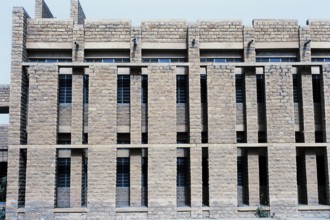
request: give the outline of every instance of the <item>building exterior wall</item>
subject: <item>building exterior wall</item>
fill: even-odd
[[[240,20],[200,21],[189,24],[185,21],[143,21],[140,27],[132,27],[131,22],[124,20],[87,20],[79,1],[71,0],[70,19],[55,19],[43,0],[36,0],[36,18],[30,18],[23,8],[13,8],[12,82],[9,87],[0,86],[0,110],[9,106],[10,118],[9,127],[0,126],[0,150],[8,152],[8,185],[6,207],[7,219],[189,219],[253,217],[258,207],[262,207],[269,216],[287,218],[328,217],[330,206],[329,162],[330,118],[329,104],[330,100],[330,65],[326,62],[312,62],[316,52],[330,59],[330,21],[310,20],[305,26],[299,27],[297,20],[254,20],[252,26],[244,26]],[[54,50],[72,50],[72,57],[65,62],[30,62],[28,52],[42,49],[51,55]],[[61,84],[60,79],[63,74],[72,75],[71,103],[60,103]],[[280,51],[289,51],[289,55],[297,54],[293,62],[256,62],[262,51],[278,60],[286,57]],[[56,207],[56,197],[63,188],[67,194],[63,198],[66,208]],[[309,198],[305,205],[298,196],[301,188],[299,184],[305,184]],[[70,158],[70,167],[66,167],[66,174],[59,167],[59,158]],[[87,61],[85,55],[92,52],[98,54],[102,63]],[[128,76],[129,93],[119,82],[119,76]],[[187,83],[185,88],[180,87],[176,77],[186,75]],[[129,98],[128,102],[119,102],[120,88]],[[227,59],[226,63],[201,59],[205,54],[212,59]],[[295,94],[293,75],[302,81]],[[59,175],[70,179],[65,186],[60,186]],[[158,61],[153,63],[143,61],[145,54]],[[104,61],[117,58],[127,60],[120,63]],[[320,192],[326,193],[325,201],[321,200]],[[87,94],[85,80],[87,76],[89,80]],[[303,140],[298,140],[298,133],[303,133]],[[59,139],[67,134],[68,142]],[[233,56],[241,62],[231,62]],[[180,91],[185,99],[180,103]],[[297,179],[308,176],[306,182]],[[201,82],[205,75],[206,88]],[[148,77],[146,86],[141,80]],[[62,151],[72,153],[64,157]],[[305,169],[297,165],[303,161]],[[26,152],[26,165],[22,164]],[[239,158],[243,160],[242,165],[238,165]],[[239,74],[243,84],[237,81]],[[301,102],[295,103],[296,95]]]

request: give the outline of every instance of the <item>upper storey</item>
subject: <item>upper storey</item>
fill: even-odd
[[[138,27],[133,27],[129,20],[87,20],[78,0],[71,0],[71,19],[56,19],[43,0],[36,0],[36,18],[31,18],[20,8],[14,8],[14,17],[24,17],[13,21],[15,26],[17,21],[22,27],[24,38],[21,42],[25,47],[27,56],[23,57],[22,61],[34,60],[44,56],[44,50],[66,49],[68,51],[54,51],[53,56],[64,58],[59,60],[68,60],[74,62],[83,62],[89,60],[108,58],[131,62],[150,61],[152,57],[164,58],[173,57],[180,61],[182,60],[207,61],[225,57],[229,60],[240,60],[240,62],[252,62],[265,61],[264,57],[274,56],[279,57],[287,57],[282,60],[290,60],[291,55],[296,57],[293,62],[311,62],[314,57],[330,57],[330,21],[320,20],[309,20],[305,26],[299,27],[297,20],[255,19],[252,26],[244,26],[240,20],[217,20],[199,21],[189,24],[185,21],[177,20],[165,20],[145,21]],[[197,55],[200,59],[191,59],[188,48],[200,49]],[[159,54],[154,55],[156,50],[166,50]],[[106,49],[115,51],[105,51]]]

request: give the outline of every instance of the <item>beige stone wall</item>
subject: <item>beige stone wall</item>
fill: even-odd
[[[43,146],[34,146],[29,148],[27,152],[27,169],[26,173],[27,177],[26,182],[26,192],[25,215],[25,219],[38,219],[41,215],[45,218],[53,218],[54,199],[55,191],[55,178],[56,156],[56,149]]]
[[[130,43],[131,33],[131,23],[128,21],[105,20],[99,20],[95,21],[91,20],[86,20],[85,23],[85,41],[88,42],[125,42]]]
[[[222,21],[199,21],[198,24],[200,35],[200,42],[206,43],[217,42],[243,42],[243,28],[242,21],[238,20],[224,20]]]
[[[267,136],[268,142],[273,143],[288,143],[295,142],[294,123],[294,116],[293,93],[293,86],[292,79],[291,66],[286,66],[270,65],[265,67],[265,74],[266,106],[267,128]]]
[[[287,20],[281,19],[277,20],[269,19],[254,19],[253,22],[254,31],[255,31],[256,42],[298,42],[299,40],[299,34],[298,21],[296,20]]]
[[[71,130],[72,118],[72,104],[70,103],[60,103],[59,106],[59,116],[58,123],[59,127],[64,127]]]
[[[208,87],[207,89],[208,111],[208,143],[212,144],[221,143],[230,144],[236,142],[236,115],[235,80],[235,71],[234,66],[228,66],[207,66],[207,83]]]
[[[73,69],[72,82],[72,114],[71,112],[72,117],[71,128],[71,143],[74,144],[82,144],[83,140],[84,127],[83,126],[83,119],[84,103],[83,96],[84,74],[84,70],[82,69]]]
[[[8,85],[0,85],[0,108],[5,107],[9,107],[9,102],[10,90],[10,86]]]
[[[313,42],[329,42],[330,40],[330,21],[328,20],[309,20],[308,23],[308,25],[310,29],[310,35]]]
[[[90,67],[89,84],[89,105],[88,109],[89,113],[88,123],[89,127],[89,144],[115,144],[117,137],[116,133],[117,131],[116,121],[117,99],[117,68],[113,66],[102,66],[104,65],[96,66],[97,65]]]
[[[0,149],[8,149],[8,125],[0,125]]]
[[[44,0],[35,0],[35,18],[53,18],[52,12],[50,10]]]
[[[79,1],[80,0],[71,0],[70,15],[70,17],[74,20],[75,24],[83,24],[86,17],[84,12]]]
[[[29,68],[29,97],[28,132],[28,144],[41,145],[50,144],[48,145],[56,144],[57,140],[57,129],[58,107],[58,70],[57,66],[49,66],[43,65],[45,66],[37,66]]]
[[[187,23],[184,21],[175,21],[167,20],[169,21],[164,20],[166,21],[145,21],[141,23],[141,28],[142,38],[143,42],[156,43],[186,43],[187,35]]]
[[[131,140],[131,144],[141,144],[142,130],[141,120],[142,116],[141,111],[142,113],[141,96],[141,85],[142,87],[141,76],[138,72],[135,72],[130,78],[130,108],[130,128]]]
[[[258,116],[257,91],[256,76],[254,69],[250,70],[248,69],[246,70],[245,71],[245,102],[246,112],[245,110],[246,118],[246,137],[247,143],[257,143],[258,141],[258,123],[259,125]]]
[[[176,143],[176,75],[176,70],[175,66],[171,66],[165,65],[158,66],[149,66],[148,69],[148,144],[172,144]]]
[[[72,21],[68,20],[54,19],[30,19],[27,23],[27,42],[43,42],[66,43],[71,43],[73,38],[73,25]]]

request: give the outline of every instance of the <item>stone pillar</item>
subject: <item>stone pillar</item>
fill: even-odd
[[[149,66],[148,69],[148,144],[176,144],[176,76],[176,67],[169,65],[158,65],[156,66]]]
[[[245,111],[246,121],[246,133],[247,143],[258,143],[258,113],[257,92],[257,87],[255,69],[245,69],[245,101],[245,105],[246,113]]]
[[[200,71],[200,64],[199,41],[199,31],[198,24],[191,24],[188,29],[188,57],[190,65],[189,66],[189,98],[189,125],[190,139],[190,143],[197,143],[195,144],[201,143],[201,134],[202,130],[201,119],[201,94]]]
[[[190,148],[190,164],[191,190],[191,217],[194,218],[202,218],[202,212],[203,194],[203,190],[202,169],[202,148],[198,146],[194,146]]]
[[[80,68],[75,68],[73,69],[72,80],[72,110],[71,131],[71,144],[76,145],[82,144],[83,140],[83,134],[84,130],[83,125],[83,119],[84,103],[83,96],[84,74],[84,69]]]
[[[75,24],[73,28],[73,33],[72,52],[72,58],[73,62],[84,62],[84,50],[85,44],[84,29],[84,25],[81,25]]]
[[[44,0],[35,0],[35,17],[36,19],[45,18],[53,18],[52,12],[50,10]]]
[[[267,65],[269,66],[265,66],[265,87],[266,101],[267,139],[269,143],[295,143],[295,133],[294,114],[293,91],[292,68],[291,66]]]
[[[245,27],[247,26],[243,27],[244,39],[244,44],[243,42],[244,50],[244,61],[247,62],[255,62],[256,58],[255,45],[255,32],[253,27]]]
[[[323,71],[321,83],[323,95],[322,106],[323,125],[324,137],[324,142],[330,142],[330,109],[326,106],[330,106],[330,64],[327,64],[323,65]]]
[[[248,159],[248,177],[249,197],[249,205],[252,206],[259,206],[260,204],[260,188],[259,175],[260,177],[259,170],[259,155],[257,151],[253,150],[248,150],[247,161]]]
[[[81,201],[82,193],[82,150],[80,149],[72,149],[71,152],[71,162],[70,191],[70,208],[77,208],[81,207],[82,199]]]
[[[10,147],[8,151],[8,156],[7,183],[11,183],[7,185],[6,204],[6,219],[11,220],[16,220],[17,218],[18,199],[19,189],[19,153],[20,149],[17,147],[11,146]]]
[[[11,70],[10,99],[10,103],[9,133],[8,140],[10,145],[18,145],[22,143],[26,143],[26,112],[21,111],[26,107],[24,98],[26,94],[24,90],[26,86],[25,81],[28,79],[24,79],[24,69],[22,69],[22,62],[27,60],[26,44],[27,26],[27,20],[29,16],[26,11],[22,8],[14,7],[12,15],[12,23],[13,21],[12,30],[12,49]]]
[[[53,147],[37,146],[33,146],[30,148],[28,148],[27,153],[26,194],[25,211],[25,219],[39,219],[41,215],[44,219],[53,219],[54,200],[55,190],[56,156],[56,149]]]
[[[88,106],[89,114],[88,122],[89,126],[89,144],[93,145],[100,144],[115,144],[117,140],[117,128],[116,124],[117,116],[117,66],[90,66],[89,83],[89,108]]]
[[[299,27],[299,46],[300,58],[300,62],[311,62],[311,42],[308,43],[309,40],[311,40],[310,32],[310,28],[309,26]]]
[[[305,154],[306,172],[306,179],[307,193],[308,205],[317,205],[319,204],[318,191],[317,172],[317,169],[316,152],[313,150],[306,150]]]
[[[231,145],[223,146],[213,145],[209,145],[209,188],[210,210],[210,218],[230,218],[237,215],[237,150],[235,146]]]
[[[289,145],[281,144],[273,144],[268,146],[268,156],[269,196],[270,208],[277,217],[293,218],[298,216],[297,186],[296,159],[296,151],[295,147]]]
[[[158,147],[156,146],[148,148],[148,218],[155,219],[169,219],[176,218],[176,190],[177,160],[177,149],[174,147],[164,147],[166,146]]]
[[[208,143],[211,144],[221,143],[226,144],[236,143],[236,113],[235,80],[235,71],[234,66],[224,66],[207,66],[207,89],[208,111]]]
[[[130,202],[130,206],[133,207],[141,207],[141,200],[142,196],[141,191],[142,185],[141,187],[142,177],[142,162],[141,164],[142,153],[141,149],[131,149],[130,152]]]
[[[141,37],[142,39],[141,32],[141,28],[139,27],[132,27],[131,34],[131,40],[130,45],[131,43],[130,52],[130,59],[131,63],[139,63],[141,62],[142,54],[142,44]]]
[[[70,18],[73,19],[75,24],[84,24],[85,19],[86,17],[79,1],[80,0],[71,0],[70,14]]]
[[[130,138],[131,144],[141,144],[142,134],[142,119],[141,121],[142,114],[141,93],[141,86],[142,84],[140,72],[136,72],[139,70],[134,70],[136,71],[131,71],[130,82],[130,134]]]
[[[301,94],[302,99],[303,125],[304,131],[304,135],[305,143],[315,143],[315,132],[314,111],[313,95],[312,80],[312,76],[310,70],[305,70],[305,69],[301,71],[301,80],[302,96]]]
[[[29,82],[29,94],[28,133],[28,145],[55,145],[57,142],[57,134],[58,104],[58,67],[54,65],[39,65],[37,66],[33,66],[28,69],[30,79]]]

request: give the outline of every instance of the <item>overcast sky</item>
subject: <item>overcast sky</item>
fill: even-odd
[[[298,19],[300,25],[305,25],[307,19],[330,19],[330,0],[80,0],[85,13],[88,19],[130,19],[135,26],[138,26],[142,20],[151,19],[183,19],[189,22],[205,19],[241,19],[244,25],[251,25],[253,19],[268,18]],[[0,40],[0,84],[8,84],[10,80],[11,32],[11,15],[12,7],[17,6],[24,7],[30,16],[34,18],[34,4],[35,0],[1,0],[0,7],[0,25],[1,29]],[[69,18],[70,14],[70,0],[46,0],[46,1],[54,16],[58,18]]]

